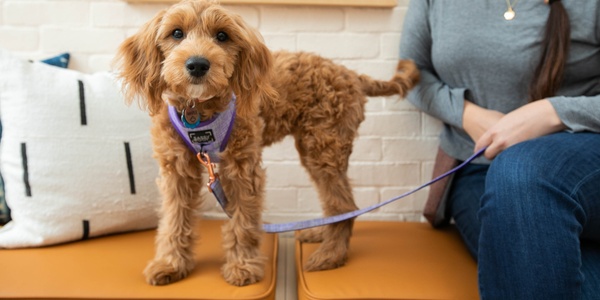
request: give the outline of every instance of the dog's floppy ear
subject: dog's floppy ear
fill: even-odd
[[[232,86],[239,100],[237,106],[239,115],[254,115],[258,113],[261,101],[272,101],[279,96],[271,84],[272,68],[272,55],[268,48],[265,46],[259,33],[245,24],[245,22],[239,17],[235,15],[234,20],[240,30],[239,35],[242,39],[241,44],[241,49],[232,79]]]
[[[161,109],[163,102],[161,98],[162,93],[165,87],[161,79],[161,63],[164,58],[158,46],[157,42],[159,26],[166,11],[166,10],[160,12],[151,20],[142,26],[138,32],[132,36],[127,38],[120,46],[114,61],[115,66],[118,70],[118,76],[124,81],[123,89],[126,101],[128,105],[137,99],[140,105],[147,107],[151,115],[156,113]]]

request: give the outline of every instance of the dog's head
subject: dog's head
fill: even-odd
[[[167,103],[180,108],[195,104],[206,110],[218,111],[224,108],[229,100],[233,91],[238,97],[238,114],[257,114],[261,99],[274,96],[275,92],[269,83],[271,74],[272,59],[269,51],[263,43],[260,34],[245,24],[241,17],[226,10],[214,1],[206,0],[185,0],[159,13],[135,34],[124,41],[118,51],[116,60],[119,76],[123,79],[126,99],[130,103],[137,99],[142,99],[152,115],[156,113]]]

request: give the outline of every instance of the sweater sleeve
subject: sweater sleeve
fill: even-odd
[[[552,97],[548,99],[553,106],[562,122],[567,126],[569,131],[576,132],[587,131],[600,133],[600,72],[595,71],[596,77],[590,80],[596,84],[590,88],[587,96],[572,97],[558,96]],[[596,18],[595,31],[595,45],[596,49],[600,49],[600,18]],[[596,16],[600,15],[600,5],[596,5]]]
[[[444,83],[437,75],[433,66],[431,53],[432,47],[432,39],[429,12],[430,0],[420,0],[416,1],[410,1],[408,11],[404,22],[401,39],[400,50],[400,58],[413,60],[421,73],[421,82],[408,94],[407,99],[420,110],[440,120],[445,123],[455,127],[462,128],[462,116],[466,89],[458,87],[451,87]]]
[[[579,97],[568,97],[560,96],[549,98],[550,103],[552,104],[562,122],[568,127],[570,131],[575,132],[588,131],[600,133],[600,95],[587,97],[583,96]]]

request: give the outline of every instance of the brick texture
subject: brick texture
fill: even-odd
[[[385,81],[393,76],[398,56],[398,51],[408,0],[399,0],[397,8],[368,8],[267,5],[228,5],[227,7],[242,16],[248,24],[261,32],[268,47],[273,50],[306,51],[318,53],[346,66],[351,69]],[[0,0],[0,47],[13,51],[20,56],[36,59],[67,52],[72,54],[71,68],[85,72],[108,71],[116,49],[125,37],[132,34],[160,10],[166,8],[169,4],[159,3],[132,4],[119,0]],[[384,201],[409,190],[430,179],[437,146],[437,138],[441,125],[438,121],[416,110],[409,102],[397,97],[373,97],[367,104],[367,117],[361,126],[350,161],[349,175],[352,181],[356,203],[361,208]],[[322,216],[318,196],[307,174],[300,165],[292,137],[288,137],[281,143],[265,149],[263,158],[268,177],[265,208],[265,221],[276,222],[305,219]],[[420,213],[428,192],[424,190],[365,215],[361,219],[392,220],[422,220]],[[209,194],[202,206],[203,213],[210,216],[224,215]]]

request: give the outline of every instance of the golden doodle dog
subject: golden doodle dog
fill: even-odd
[[[125,85],[124,92],[128,103],[138,100],[152,115],[153,126],[151,130],[155,157],[160,167],[159,187],[163,200],[157,236],[155,257],[144,270],[146,280],[153,285],[164,285],[185,278],[194,268],[195,218],[200,201],[202,165],[170,123],[168,104],[180,115],[187,110],[193,119],[209,120],[227,109],[235,96],[235,117],[226,148],[218,155],[220,180],[229,202],[225,209],[231,218],[222,229],[225,258],[221,273],[229,284],[240,286],[255,283],[263,278],[264,259],[259,250],[263,231],[261,218],[265,194],[265,171],[261,165],[262,149],[290,135],[294,136],[301,163],[316,186],[326,216],[357,210],[347,174],[349,158],[359,125],[364,119],[366,96],[403,95],[418,82],[418,73],[413,63],[402,60],[392,81],[378,81],[356,73],[327,59],[308,53],[270,52],[262,41],[260,34],[248,26],[241,17],[227,10],[214,1],[185,0],[160,12],[137,32],[122,43],[116,57],[116,66]],[[346,221],[300,232],[299,239],[306,242],[322,242],[303,268],[309,271],[333,269],[346,263],[353,221]]]

